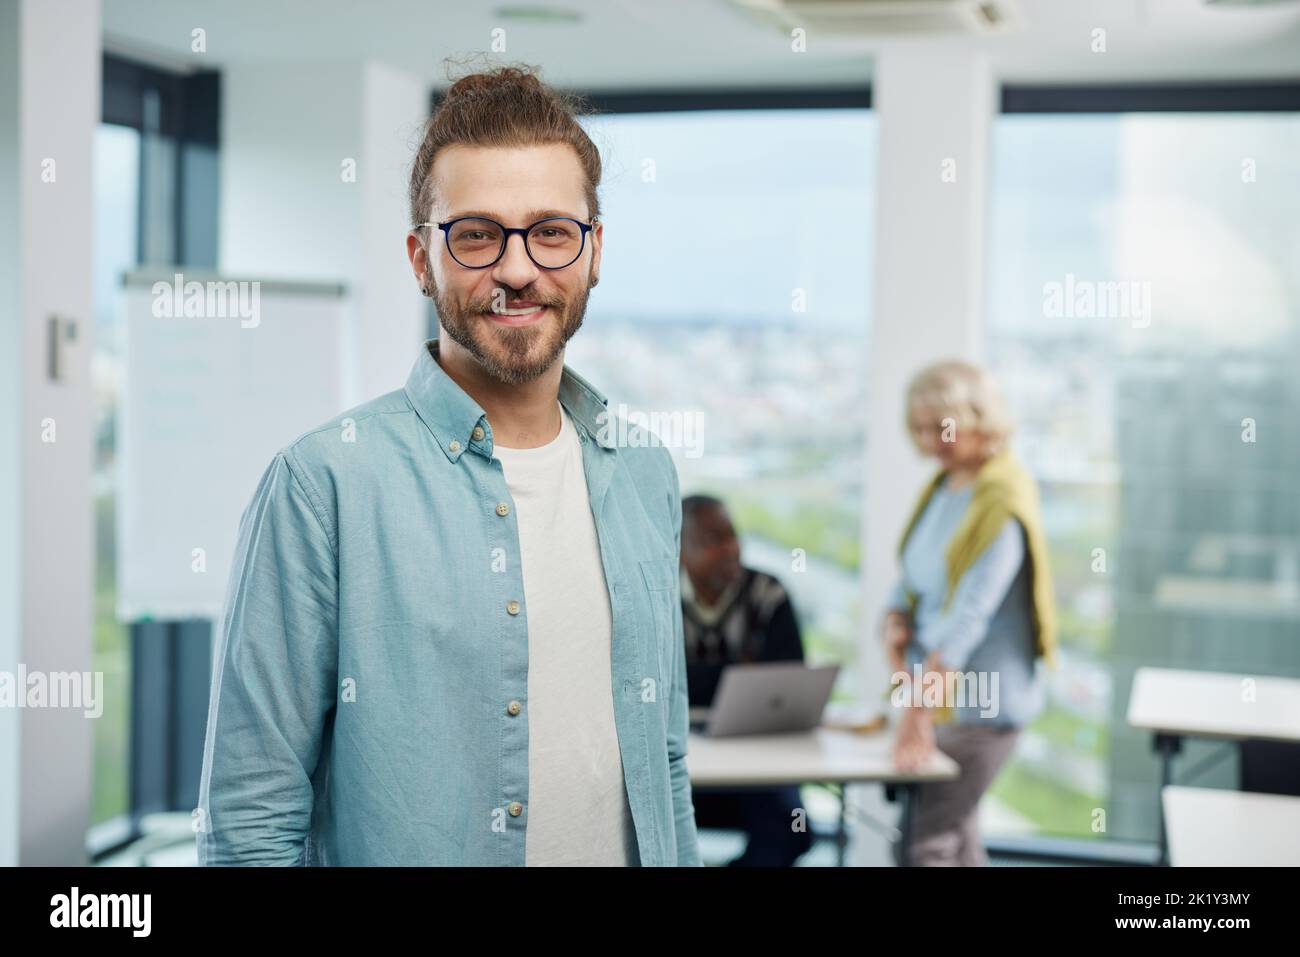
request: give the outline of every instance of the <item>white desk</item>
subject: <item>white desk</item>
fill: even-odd
[[[1155,749],[1161,756],[1161,789],[1172,786],[1172,762],[1186,736],[1230,740],[1257,740],[1300,742],[1300,679],[1151,668],[1141,668],[1136,672],[1130,698],[1127,719],[1130,726],[1154,732]],[[1167,825],[1161,800],[1160,861],[1168,862]]]
[[[1245,739],[1300,742],[1300,680],[1284,678],[1150,668],[1139,668],[1135,675],[1128,711],[1128,723],[1133,727],[1181,737],[1205,737],[1240,740]],[[1243,692],[1247,681],[1253,682],[1253,700]]]
[[[905,861],[910,833],[909,811],[914,787],[922,782],[957,778],[960,769],[953,760],[937,750],[925,767],[915,772],[902,772],[894,766],[892,758],[893,734],[886,731],[865,733],[819,728],[811,732],[776,735],[749,735],[714,738],[692,732],[687,744],[687,763],[693,788],[750,788],[821,783],[839,785],[840,819],[837,839],[839,864],[844,864],[847,840],[844,788],[851,783],[876,782],[897,787],[904,803],[900,842]]]
[[[1173,866],[1300,866],[1300,797],[1186,787],[1170,786],[1162,790],[1162,804],[1168,831],[1170,862]]]

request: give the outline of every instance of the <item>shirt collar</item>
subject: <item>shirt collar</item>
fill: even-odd
[[[468,449],[473,449],[488,458],[492,458],[492,433],[485,412],[437,363],[440,342],[433,338],[423,345],[407,380],[405,391],[413,407],[450,460],[454,462]],[[569,367],[564,365],[558,392],[559,401],[579,426],[579,437],[583,441],[590,437],[605,449],[615,448],[608,421],[607,398]]]
[[[738,578],[727,586],[713,605],[705,605],[697,597],[688,572],[682,565],[679,569],[681,599],[695,611],[697,617],[703,624],[711,625],[722,619],[731,609],[738,593],[746,578],[744,569]]]

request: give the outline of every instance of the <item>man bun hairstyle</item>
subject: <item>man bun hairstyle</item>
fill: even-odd
[[[409,209],[412,227],[429,219],[434,193],[431,173],[438,151],[455,144],[508,148],[560,143],[573,147],[584,173],[586,201],[591,219],[599,215],[598,189],[602,170],[599,152],[576,117],[592,112],[583,99],[542,84],[536,68],[518,64],[470,74],[456,80],[442,98],[428,120],[412,168],[409,193]]]

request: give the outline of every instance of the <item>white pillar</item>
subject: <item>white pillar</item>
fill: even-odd
[[[420,130],[428,115],[430,90],[420,78],[374,63],[324,64],[238,64],[223,72],[219,271],[237,277],[301,279],[340,282],[347,287],[349,314],[344,353],[350,361],[343,373],[348,405],[402,386],[425,332],[427,302],[419,293],[405,255],[407,177]]]
[[[868,697],[883,693],[888,679],[878,640],[879,614],[897,573],[897,540],[923,483],[935,466],[918,458],[905,429],[904,391],[911,375],[926,363],[945,358],[979,359],[982,341],[984,249],[989,130],[996,107],[996,88],[983,55],[964,52],[920,52],[913,50],[884,53],[875,66],[872,101],[878,117],[879,140],[874,318],[870,345],[868,434],[864,518],[862,679]]]
[[[17,680],[20,664],[31,672],[91,672],[94,570],[92,486],[92,393],[89,366],[93,348],[92,269],[94,132],[100,121],[100,0],[0,0],[0,415],[0,670]],[[80,708],[0,708],[0,865],[83,865],[91,802],[93,723]],[[48,330],[51,317],[60,318],[59,375],[50,376]]]

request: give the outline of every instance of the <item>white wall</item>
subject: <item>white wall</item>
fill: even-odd
[[[22,545],[21,522],[21,471],[23,371],[19,230],[0,227],[0,671],[13,672],[21,656],[21,577]],[[19,99],[19,33],[20,13],[18,0],[0,0],[0,224],[18,223],[20,207],[18,157]],[[20,735],[19,712],[0,708],[0,866],[11,866],[17,863],[19,836],[19,779]]]
[[[93,136],[100,117],[100,0],[0,0],[0,163],[0,217],[6,225],[0,259],[0,385],[5,391],[0,413],[0,671],[90,672],[93,605],[92,406],[90,362],[93,346],[92,291]],[[0,865],[83,865],[91,793],[93,724],[80,709],[4,709],[0,709]],[[46,322],[54,314],[76,322],[76,337],[63,351],[63,376],[56,382],[47,376]],[[54,420],[56,441],[42,442],[43,420]],[[54,180],[43,179],[46,160],[54,160]]]
[[[340,181],[340,161],[359,154],[361,91],[357,69],[344,64],[240,64],[223,70],[221,96],[219,270],[230,275],[337,282],[354,270],[361,197],[356,185]]]
[[[428,90],[421,79],[377,64],[360,62],[316,65],[235,64],[223,73],[219,270],[245,278],[309,279],[343,283],[350,301],[346,342],[345,397],[348,405],[402,386],[425,335],[425,301],[420,295],[405,256],[407,175],[421,125],[428,116]],[[345,160],[355,161],[356,181],[345,181],[342,175]]]
[[[913,50],[883,54],[877,62],[872,96],[879,127],[874,319],[870,346],[868,434],[863,540],[864,634],[862,652],[864,688],[885,690],[888,679],[878,640],[879,615],[897,572],[897,541],[922,486],[936,466],[919,458],[905,430],[904,392],[912,374],[926,364],[943,358],[979,359],[983,330],[985,219],[989,133],[996,106],[996,86],[982,55],[952,51],[942,53]],[[944,181],[945,160],[955,160],[955,182]]]
[[[420,80],[372,62],[364,67],[362,133],[359,181],[361,187],[360,268],[353,273],[359,308],[353,343],[357,374],[354,392],[357,399],[365,399],[403,385],[426,334],[427,302],[420,294],[406,254],[405,239],[410,224],[407,197],[411,164],[429,113],[429,90]]]

